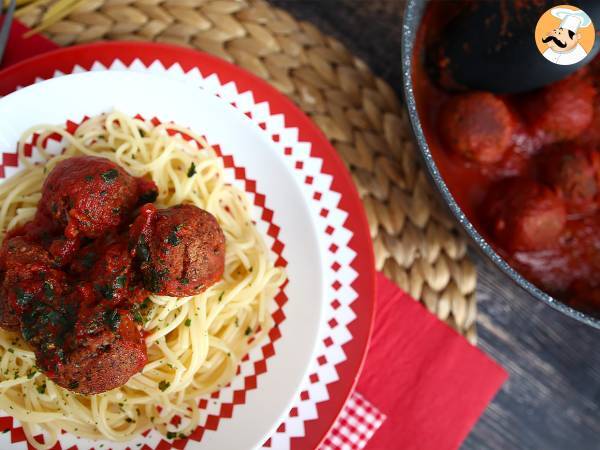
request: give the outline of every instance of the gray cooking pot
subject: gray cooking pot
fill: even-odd
[[[408,0],[406,5],[403,24],[402,51],[403,84],[405,99],[411,124],[421,157],[431,179],[439,191],[444,202],[478,249],[517,284],[535,298],[549,305],[564,314],[593,327],[600,328],[600,319],[574,309],[543,291],[528,281],[516,271],[486,242],[466,216],[451,194],[439,171],[428,146],[421,124],[417,110],[413,91],[412,72],[413,64],[419,63],[413,59],[413,51],[417,32],[427,4],[427,0]]]

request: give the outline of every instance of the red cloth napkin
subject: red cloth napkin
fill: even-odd
[[[387,419],[369,443],[367,449],[398,449],[441,450],[458,448],[461,443],[502,384],[507,378],[507,373],[486,355],[429,312],[381,274],[378,274],[378,303],[372,340],[364,369],[356,389],[382,412],[387,415]]]
[[[507,377],[506,371],[401,290],[380,273],[377,279],[378,300],[373,334],[367,359],[355,393],[350,398],[333,428],[322,445],[322,450],[346,449],[390,450],[394,449],[449,450],[458,448],[485,408]],[[28,29],[15,20],[2,68],[38,54],[57,48],[55,44],[38,35],[26,39],[21,36]]]
[[[58,46],[42,36],[37,34],[25,39],[22,35],[29,29],[15,19],[12,26],[9,37],[8,45],[6,49],[0,69],[7,67],[20,61],[39,54],[58,48]]]
[[[391,282],[382,274],[377,275],[378,300],[373,333],[367,358],[355,392],[346,405],[320,450],[349,449],[386,450],[390,449],[415,450],[450,450],[458,448],[472,427],[507,377],[506,371]]]

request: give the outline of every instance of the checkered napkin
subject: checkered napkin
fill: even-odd
[[[449,450],[458,448],[472,427],[507,377],[506,372],[488,357],[393,284],[383,274],[378,274],[377,285],[378,292],[375,322],[369,352],[355,392],[348,400],[333,427],[321,445],[320,450],[391,450],[395,449],[434,450]]]
[[[339,449],[358,450],[365,448],[365,447],[373,435],[386,419],[386,415],[381,412],[360,394],[355,391],[348,400],[336,422],[321,446],[321,450],[335,450]]]

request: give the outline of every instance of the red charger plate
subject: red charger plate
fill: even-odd
[[[205,77],[215,73],[223,84],[234,82],[239,92],[251,91],[256,103],[267,102],[272,115],[283,114],[286,127],[299,129],[298,141],[311,143],[311,156],[322,159],[323,165],[321,172],[333,176],[331,189],[341,194],[339,208],[349,213],[344,225],[353,235],[348,245],[357,254],[351,266],[358,274],[352,285],[358,296],[351,306],[356,318],[346,326],[353,338],[341,347],[347,358],[334,367],[340,379],[326,384],[329,399],[316,403],[318,417],[304,421],[304,435],[290,438],[290,449],[302,449],[317,448],[328,432],[354,388],[366,354],[374,315],[375,289],[375,274],[373,250],[368,225],[362,204],[349,174],[337,153],[317,126],[287,98],[261,79],[233,65],[211,55],[188,49],[161,44],[124,42],[93,44],[60,49],[23,61],[0,72],[0,95],[6,95],[21,87],[30,85],[41,79],[48,79],[59,75],[72,73],[76,67],[85,71],[91,70],[93,65],[99,63],[107,68],[119,60],[127,68],[137,59],[146,67],[157,61],[167,68],[177,63],[186,72],[197,68]],[[12,164],[4,158],[0,167]],[[270,447],[270,439],[263,446]]]

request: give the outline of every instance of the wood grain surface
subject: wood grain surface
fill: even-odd
[[[479,272],[478,298],[479,304],[478,328],[480,348],[505,367],[510,372],[510,378],[473,430],[463,445],[463,449],[575,449],[579,450],[600,449],[600,333],[560,314],[529,296],[483,258],[471,251]],[[297,18],[311,22],[327,33],[334,35],[352,51],[367,62],[376,74],[384,78],[401,94],[400,46],[402,31],[403,2],[399,0],[269,0],[274,4],[287,10]]]

